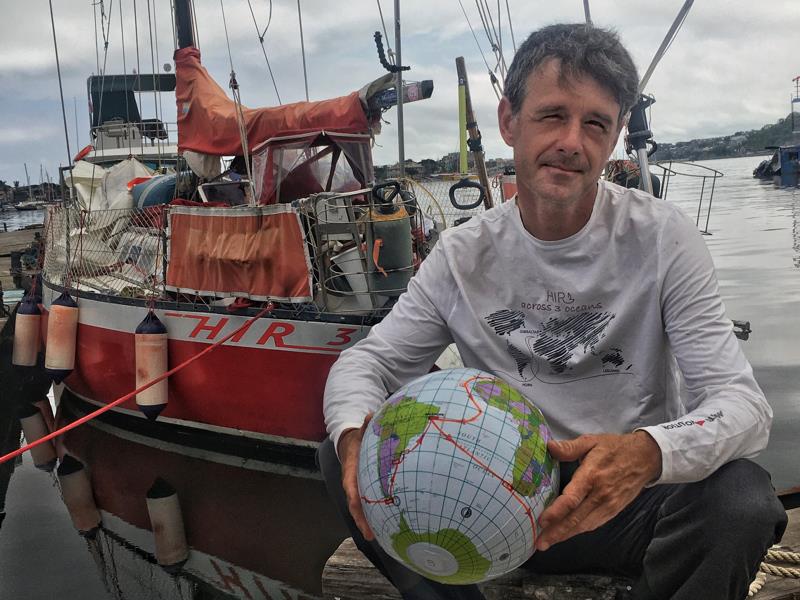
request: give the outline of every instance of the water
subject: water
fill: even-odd
[[[771,472],[775,486],[779,489],[800,485],[800,370],[800,276],[800,189],[780,189],[752,178],[752,169],[763,159],[754,157],[715,160],[698,163],[723,172],[724,176],[716,181],[708,229],[711,235],[705,237],[716,267],[722,296],[729,318],[750,322],[753,332],[748,341],[742,341],[742,348],[753,366],[756,377],[775,413],[770,444],[757,460]],[[676,177],[670,184],[667,197],[696,219],[702,181]],[[705,228],[707,203],[700,210],[700,228]],[[708,199],[708,180],[705,194]]]
[[[91,543],[76,535],[52,477],[35,470],[28,457],[13,475],[4,504],[8,515],[0,530],[0,596],[36,600],[57,597],[105,600],[112,598],[314,598],[312,581],[321,565],[319,555],[332,552],[345,534],[324,498],[324,488],[319,480],[248,470],[148,446],[90,427],[81,427],[67,441],[92,465],[96,496],[110,510],[103,515],[108,530]],[[730,318],[750,322],[754,333],[741,343],[776,414],[770,444],[758,461],[771,471],[777,489],[800,485],[800,437],[800,394],[798,390],[800,349],[800,190],[780,190],[752,179],[751,172],[760,158],[739,158],[701,163],[725,173],[716,183],[706,241],[716,264],[722,295]],[[155,474],[163,474],[186,490],[181,500],[187,525],[198,541],[185,576],[173,578],[157,567],[144,549],[152,549],[143,494]],[[670,184],[669,198],[695,218],[702,181],[674,179]],[[36,221],[35,213],[0,214],[14,229]],[[309,538],[319,542],[316,559],[305,543]],[[293,502],[306,509],[299,522]],[[705,205],[701,211],[700,227],[705,227]],[[4,490],[0,476],[0,500]]]
[[[25,228],[30,225],[40,225],[44,223],[45,214],[45,210],[18,211],[12,208],[8,208],[0,211],[0,232],[6,231],[13,231]]]

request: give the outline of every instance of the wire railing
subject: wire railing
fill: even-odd
[[[166,207],[94,211],[90,212],[65,206],[49,208],[46,231],[43,278],[50,283],[72,289],[119,296],[147,298],[164,296],[164,278],[167,262],[165,257],[166,243],[165,223]]]

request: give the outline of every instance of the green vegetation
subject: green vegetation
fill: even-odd
[[[786,118],[779,119],[776,123],[766,125],[757,130],[739,131],[731,135],[713,138],[695,139],[687,142],[667,143],[661,143],[653,159],[658,161],[669,160],[686,160],[690,161],[729,157],[763,155],[770,152],[764,148],[771,146],[779,146],[800,143],[800,134],[792,134],[792,115],[788,114]],[[800,128],[800,113],[794,113],[795,128]]]

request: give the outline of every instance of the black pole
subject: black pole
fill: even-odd
[[[175,20],[178,42],[178,48],[190,47],[195,45],[193,30],[193,18],[191,0],[175,0],[174,8],[175,12]]]

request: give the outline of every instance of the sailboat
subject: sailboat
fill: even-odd
[[[314,451],[325,435],[321,405],[326,374],[340,352],[363,338],[388,311],[422,259],[413,234],[420,221],[413,199],[397,184],[375,191],[370,143],[393,82],[387,75],[341,98],[252,110],[229,98],[203,67],[193,34],[191,1],[175,2],[179,46],[175,54],[176,75],[94,76],[88,85],[93,107],[93,141],[66,177],[75,201],[50,209],[46,226],[45,257],[41,283],[42,340],[47,342],[47,317],[59,297],[70,296],[78,307],[73,364],[67,370],[61,400],[81,415],[106,405],[143,385],[141,359],[137,365],[136,329],[149,314],[163,324],[167,336],[165,366],[175,369],[157,402],[142,402],[143,393],[115,407],[109,418],[153,439],[170,440],[287,466],[312,468]],[[169,146],[159,120],[140,120],[135,92],[173,89],[178,107],[177,146]],[[237,156],[240,167],[220,173],[221,156]],[[207,358],[191,362],[201,351],[211,349]],[[170,180],[167,193],[156,188]],[[176,171],[164,173],[165,162]],[[130,197],[141,200],[131,208]]]

